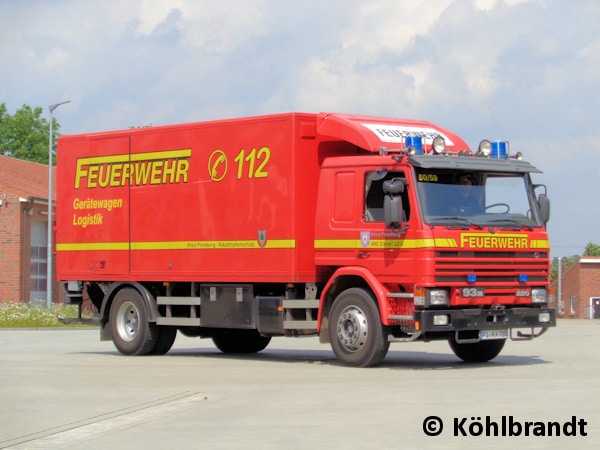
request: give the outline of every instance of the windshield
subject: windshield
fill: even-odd
[[[426,169],[417,169],[417,194],[425,222],[434,225],[461,226],[494,226],[519,229],[525,227],[536,227],[541,225],[528,173],[467,172],[458,170]]]

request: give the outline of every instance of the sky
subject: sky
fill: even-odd
[[[285,112],[337,112],[427,120],[458,133],[474,150],[482,139],[508,140],[512,152],[519,151],[544,174],[535,174],[534,182],[545,184],[552,203],[548,227],[553,257],[580,255],[589,241],[600,245],[600,202],[594,199],[600,190],[600,1],[596,0],[300,0],[0,0],[0,100],[11,114],[23,105],[41,106],[49,119],[48,106],[66,100],[72,101],[54,110],[62,134],[69,134]]]

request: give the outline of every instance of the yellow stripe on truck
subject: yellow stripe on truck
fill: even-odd
[[[296,247],[296,241],[293,239],[281,239],[279,240],[268,240],[261,246],[258,241],[254,240],[207,241],[168,241],[132,242],[82,243],[61,243],[56,245],[56,251],[76,251],[99,250],[171,250],[204,249],[255,249],[259,248],[280,249],[291,249]]]
[[[429,238],[425,239],[371,239],[365,248],[359,239],[318,239],[314,241],[314,249],[349,249],[372,248],[386,248],[405,249],[443,247],[457,248],[457,243],[455,239],[451,238]]]

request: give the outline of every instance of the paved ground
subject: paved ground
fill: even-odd
[[[425,448],[599,448],[600,440],[600,321],[565,321],[534,342],[508,342],[501,355],[489,364],[468,365],[454,358],[445,342],[393,344],[383,365],[369,369],[348,368],[337,364],[328,346],[319,344],[317,338],[275,338],[264,352],[250,357],[233,357],[220,354],[209,341],[178,336],[173,350],[163,357],[126,357],[118,354],[110,342],[100,342],[98,329],[14,330],[0,328],[0,448],[127,449],[254,448],[258,449]],[[423,424],[430,415],[443,420],[443,431],[437,436],[426,435]],[[561,437],[533,436],[550,431],[560,426]],[[433,435],[440,424],[428,419],[425,430]],[[524,437],[526,422],[537,422],[528,426],[530,437]]]

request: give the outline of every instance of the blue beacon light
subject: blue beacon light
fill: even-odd
[[[508,142],[504,141],[491,141],[491,153],[490,157],[497,159],[508,159]]]
[[[408,136],[405,138],[405,142],[406,148],[414,147],[414,154],[421,155],[423,154],[422,142],[422,138],[419,136]]]

